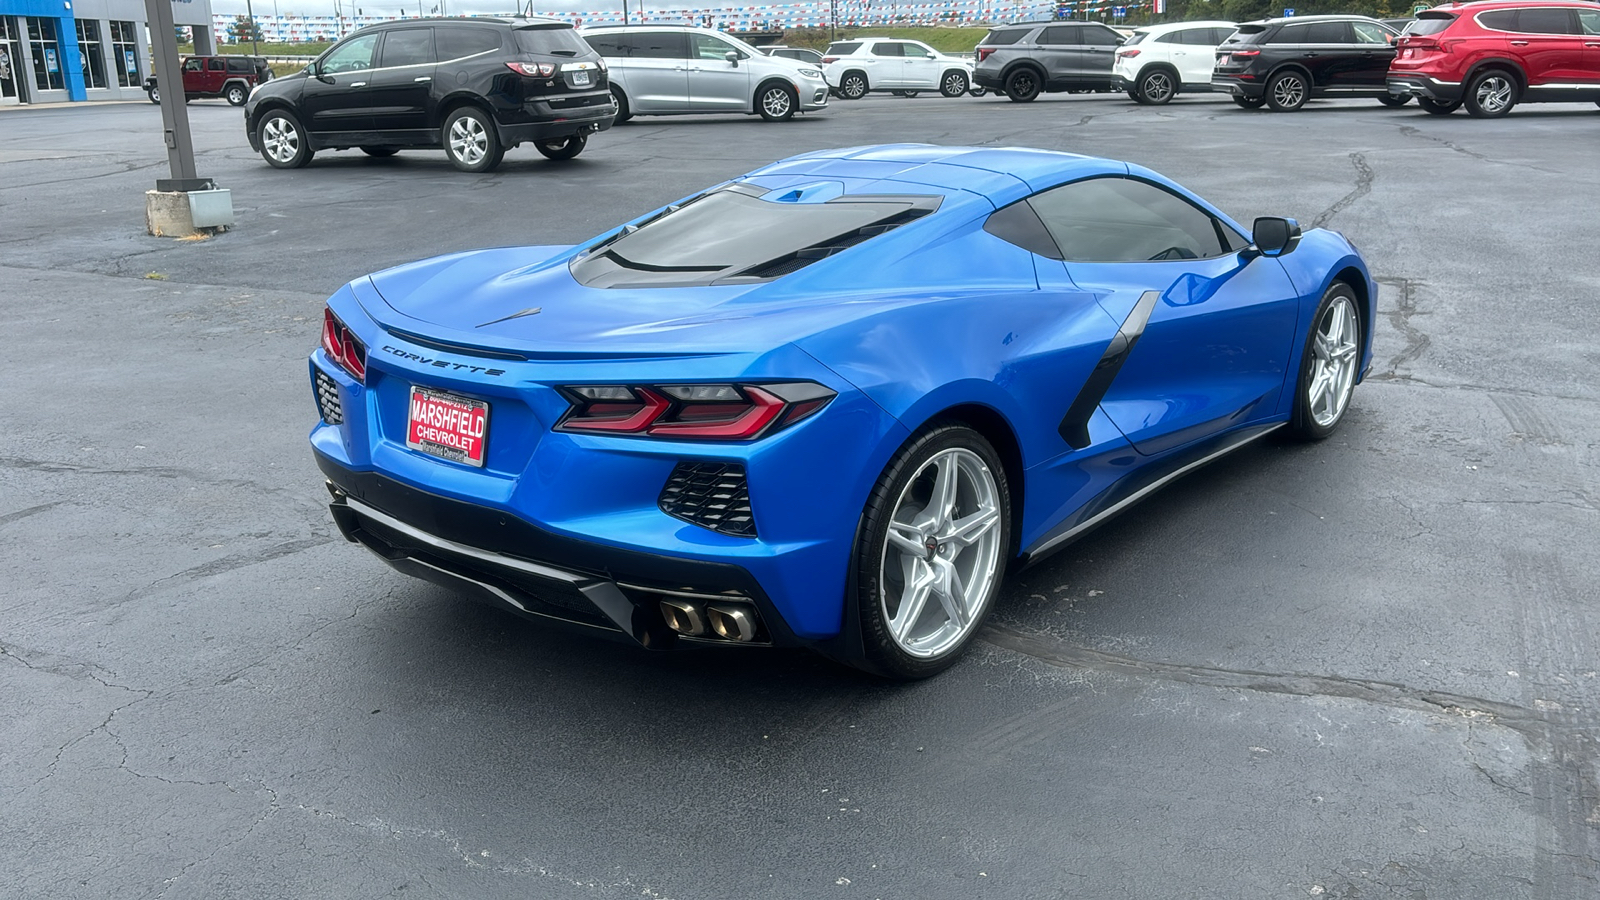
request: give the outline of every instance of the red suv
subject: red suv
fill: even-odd
[[[185,102],[199,98],[223,98],[235,106],[243,106],[255,85],[272,79],[272,71],[264,57],[226,56],[193,56],[184,58],[181,65]],[[147,77],[143,85],[152,103],[160,103],[160,92],[154,75]]]
[[[1475,118],[1506,115],[1518,102],[1600,101],[1600,4],[1570,0],[1496,0],[1492,2],[1452,3],[1421,12],[1398,41],[1399,50],[1387,74],[1387,85],[1392,96],[1416,96],[1421,106],[1430,113],[1447,114],[1464,105]]]

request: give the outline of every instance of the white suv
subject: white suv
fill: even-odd
[[[919,41],[885,38],[861,37],[830,44],[822,60],[827,81],[841,98],[855,100],[872,91],[888,91],[910,97],[921,91],[937,90],[946,97],[957,97],[967,92],[972,82],[972,65],[970,61],[946,55]]]
[[[1223,21],[1197,21],[1141,27],[1116,51],[1113,70],[1114,84],[1136,101],[1146,104],[1165,104],[1180,92],[1207,92],[1211,90],[1211,78],[1216,59],[1215,48],[1237,30],[1235,23]]]
[[[768,121],[785,121],[798,112],[822,110],[828,105],[829,87],[820,69],[789,59],[768,56],[743,41],[716,30],[688,26],[636,25],[632,26],[598,26],[579,30],[579,34],[600,54],[608,68],[611,89],[618,106],[617,124],[635,115],[663,115],[725,113],[759,114]]]

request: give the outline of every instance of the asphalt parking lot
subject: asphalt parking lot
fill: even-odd
[[[322,154],[304,171],[270,170],[246,145],[239,111],[216,101],[190,105],[200,172],[233,189],[238,228],[204,242],[145,236],[142,192],[166,174],[157,107],[142,104],[0,112],[0,432],[0,896],[24,898],[412,897],[689,898],[1594,898],[1600,878],[1600,377],[1600,268],[1593,255],[1597,109],[1543,104],[1488,122],[1355,101],[1318,103],[1295,115],[1242,111],[1214,97],[1140,108],[1120,96],[1049,96],[1027,106],[998,99],[872,98],[779,126],[743,118],[637,121],[595,137],[578,161],[552,164],[524,146],[491,176],[456,173],[440,153]],[[1258,444],[1181,481],[1043,565],[1011,578],[976,652],[942,677],[909,686],[877,682],[799,652],[654,654],[541,629],[399,575],[337,535],[304,437],[315,419],[305,365],[326,295],[354,276],[422,256],[493,245],[573,242],[707,185],[805,149],[899,141],[1044,147],[1128,159],[1174,177],[1243,221],[1273,213],[1344,231],[1363,251],[1383,287],[1374,369],[1336,438],[1317,446]]]

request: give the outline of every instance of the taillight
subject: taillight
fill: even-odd
[[[1403,47],[1419,50],[1438,50],[1443,49],[1441,44],[1436,39],[1416,37],[1403,37],[1400,42]]]
[[[557,68],[555,64],[548,63],[507,62],[506,66],[518,74],[531,77],[552,77],[555,73]]]
[[[557,431],[621,435],[724,440],[751,440],[798,423],[821,410],[837,394],[810,381],[775,384],[578,385],[558,388],[573,405],[556,425]]]
[[[1127,49],[1117,51],[1116,56],[1119,58],[1133,58],[1138,56],[1142,51],[1139,49]]]
[[[1245,59],[1258,57],[1262,51],[1256,50],[1237,50],[1224,52],[1219,50],[1219,55],[1230,55],[1235,59]]]
[[[982,62],[995,52],[995,48],[978,48],[976,51],[976,62]]]
[[[329,308],[325,308],[324,325],[321,344],[323,349],[337,364],[358,381],[364,381],[365,369],[365,349],[363,345],[336,316]]]
[[[841,57],[833,56],[824,56],[821,61],[822,64],[829,64],[838,61]]]

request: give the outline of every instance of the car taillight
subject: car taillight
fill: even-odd
[[[1219,50],[1219,55],[1230,55],[1235,59],[1246,59],[1258,57],[1261,51],[1257,50],[1236,50],[1225,52]]]
[[[833,56],[824,56],[821,61],[822,64],[829,64],[838,61],[841,57]]]
[[[1422,50],[1438,50],[1443,49],[1439,41],[1431,38],[1411,37],[1403,37],[1400,42],[1403,47],[1411,49]]]
[[[977,62],[982,62],[995,52],[994,48],[979,48],[975,50]]]
[[[1119,58],[1133,58],[1138,56],[1142,51],[1138,49],[1117,50],[1116,56]]]
[[[557,67],[552,63],[541,63],[507,62],[506,66],[516,73],[531,77],[551,77],[555,74]]]
[[[578,385],[558,388],[572,405],[556,426],[557,431],[584,433],[741,441],[758,438],[797,423],[817,413],[837,395],[832,390],[808,381],[774,384]]]
[[[321,344],[322,348],[337,364],[358,381],[364,381],[365,369],[365,349],[363,345],[336,316],[329,308],[325,308],[324,325]]]

